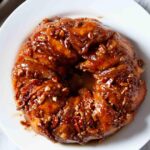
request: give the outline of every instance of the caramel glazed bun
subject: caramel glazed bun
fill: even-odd
[[[92,140],[100,140],[117,131],[122,127],[131,122],[136,111],[144,99],[146,92],[146,87],[145,83],[141,78],[143,71],[143,61],[136,56],[134,49],[130,42],[119,34],[105,27],[102,23],[95,19],[83,18],[74,19],[68,18],[57,18],[43,20],[23,44],[20,49],[12,73],[12,78],[16,101],[17,109],[22,111],[27,122],[28,122],[35,132],[45,136],[54,141],[57,141],[61,143],[78,143],[82,144]]]

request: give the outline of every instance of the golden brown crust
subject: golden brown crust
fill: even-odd
[[[62,18],[54,18],[52,19],[46,19],[39,25],[28,39],[24,43],[19,52],[13,71],[12,76],[17,106],[18,109],[23,111],[26,119],[35,131],[57,141],[64,143],[85,143],[91,140],[101,139],[115,132],[132,120],[136,111],[140,104],[144,99],[146,92],[146,87],[144,81],[140,78],[143,71],[142,66],[142,61],[138,59],[130,42],[119,34],[105,27],[97,20],[85,18],[78,19]]]

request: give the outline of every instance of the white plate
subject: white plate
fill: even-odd
[[[148,90],[147,96],[144,102],[140,108],[136,117],[134,121],[128,126],[124,128],[119,132],[108,139],[104,142],[100,144],[79,146],[55,144],[45,138],[30,131],[25,130],[20,124],[15,107],[11,83],[11,72],[15,57],[19,47],[32,30],[43,18],[48,17],[56,16],[83,17],[103,17],[102,22],[120,32],[125,35],[133,41],[138,49],[138,52],[144,60],[146,64],[145,73],[145,79],[147,83],[148,89],[150,88],[150,82],[149,78],[150,74],[150,29],[149,31],[150,23],[150,16],[137,4],[131,0],[120,1],[122,0],[92,0],[94,1],[88,0],[28,0],[13,12],[12,14],[3,25],[0,31],[0,123],[2,128],[6,133],[21,149],[28,150],[42,150],[40,149],[46,150],[50,149],[61,150],[73,150],[77,149],[86,150],[100,149],[107,150],[127,150],[136,150],[141,148],[150,138],[150,94]]]

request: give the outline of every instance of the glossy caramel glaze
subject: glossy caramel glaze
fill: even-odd
[[[85,143],[92,140],[101,139],[113,133],[130,122],[133,118],[136,111],[140,104],[143,100],[146,93],[146,89],[145,82],[141,79],[143,63],[141,59],[138,59],[130,42],[118,33],[111,30],[102,25],[103,24],[94,19],[84,18],[79,19],[61,18],[54,18],[52,19],[46,19],[38,26],[27,40],[23,44],[19,51],[15,65],[12,74],[13,85],[15,92],[16,103],[18,110],[22,110],[26,120],[37,133],[44,135],[53,140],[63,143]]]

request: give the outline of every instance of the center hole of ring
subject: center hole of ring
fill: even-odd
[[[66,80],[69,85],[71,92],[70,91],[71,95],[69,96],[76,96],[78,95],[80,90],[84,88],[89,90],[92,91],[93,89],[93,85],[94,87],[95,80],[92,74],[93,73],[88,72],[84,72],[80,70],[76,70],[76,68],[71,74],[69,78]]]

